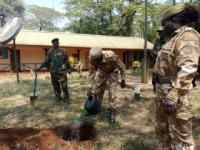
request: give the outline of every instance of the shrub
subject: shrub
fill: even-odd
[[[132,68],[134,72],[139,71],[141,71],[141,62],[139,61],[133,61],[132,66]]]
[[[74,66],[75,60],[75,58],[71,56],[69,58],[70,65],[73,66]]]

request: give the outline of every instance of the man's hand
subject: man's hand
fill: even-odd
[[[171,116],[175,114],[176,112],[176,102],[170,99],[166,98],[164,100],[163,98],[164,112],[164,113],[168,115],[169,116]]]
[[[126,84],[125,85],[125,80],[122,80],[121,83],[121,88],[125,88]]]

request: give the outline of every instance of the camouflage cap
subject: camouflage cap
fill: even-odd
[[[102,48],[100,47],[92,47],[90,50],[89,55],[89,59],[92,60],[93,60],[100,57],[102,54]]]
[[[170,17],[178,13],[179,13],[184,10],[184,6],[182,5],[177,5],[175,6],[171,6],[165,10],[162,16],[161,21],[162,22],[169,18]]]
[[[51,43],[52,41],[52,43],[57,42],[59,42],[59,39],[57,38],[53,38],[55,39],[52,39]]]

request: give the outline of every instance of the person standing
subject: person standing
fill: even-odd
[[[82,77],[82,76],[83,62],[82,64],[81,60],[79,60],[75,65],[75,67],[74,67],[77,71],[78,72],[80,77]]]
[[[115,123],[116,107],[117,92],[118,76],[118,71],[120,71],[121,77],[121,88],[125,88],[125,66],[119,58],[112,50],[102,51],[102,48],[98,47],[93,47],[90,49],[89,56],[89,81],[90,85],[87,94],[88,96],[92,96],[91,95],[93,88],[94,87],[95,94],[96,95],[98,100],[102,102],[105,90],[107,89],[108,91],[109,97],[110,113],[110,117],[109,119],[110,123]],[[94,81],[95,83],[96,81],[95,88],[94,85]]]
[[[61,100],[61,91],[63,91],[63,95],[64,95],[63,99],[68,103],[71,101],[69,101],[68,82],[66,73],[71,73],[71,66],[69,62],[68,54],[67,54],[66,50],[59,47],[59,39],[57,38],[55,38],[51,40],[53,47],[49,50],[45,59],[41,66],[35,69],[36,72],[40,71],[43,67],[47,67],[49,69],[51,77],[51,81],[54,89],[56,100]]]
[[[169,38],[162,47],[158,54],[154,68],[155,73],[158,75],[158,81],[156,91],[156,127],[155,125],[156,133],[156,141],[157,139],[156,148],[158,150],[194,150],[194,143],[192,133],[192,120],[193,116],[192,109],[192,101],[190,97],[190,93],[193,87],[192,85],[192,81],[197,70],[199,54],[200,50],[200,37],[196,30],[188,26],[193,22],[198,21],[199,17],[198,11],[194,7],[190,6],[184,6],[178,5],[176,6],[172,6],[165,10],[162,17],[161,22],[164,27],[165,35]]]
[[[160,50],[162,46],[165,42],[166,41],[166,37],[164,35],[164,30],[163,26],[160,26],[158,30],[157,31],[159,36],[156,40],[152,51],[151,52],[151,56],[153,60],[153,63],[154,65],[156,60],[157,54]],[[153,91],[155,94],[156,90],[156,79],[157,77],[155,73],[153,71],[152,75],[152,79]]]

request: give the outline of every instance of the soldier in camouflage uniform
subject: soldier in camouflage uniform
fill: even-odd
[[[158,53],[157,59],[153,70],[157,73],[158,77],[156,93],[157,96],[155,101],[156,103],[156,127],[155,125],[157,141],[156,148],[158,150],[194,150],[194,143],[192,135],[192,119],[193,115],[192,110],[192,101],[190,97],[190,93],[192,88],[192,81],[195,74],[197,70],[198,61],[200,46],[200,37],[198,33],[192,28],[187,26],[192,22],[197,21],[199,17],[198,13],[196,9],[190,6],[172,6],[164,12],[161,23],[164,27],[165,35],[169,38]]]
[[[164,39],[166,39],[164,35],[164,27],[162,26],[161,25],[157,31],[159,36],[156,40],[152,51],[151,54],[154,59],[154,63],[155,61],[157,56],[158,50],[159,52],[162,46],[165,42],[166,40]]]
[[[107,88],[109,96],[110,114],[110,123],[114,123],[115,121],[116,102],[117,94],[116,87],[117,89],[118,79],[118,71],[120,71],[121,77],[121,87],[124,88],[125,86],[125,67],[124,65],[119,58],[114,52],[110,50],[106,51],[101,51],[103,50],[99,47],[94,47],[90,49],[89,56],[90,65],[89,66],[89,78],[90,86],[88,90],[88,95],[90,95],[93,87],[94,82],[96,81],[95,87],[94,90],[96,95],[98,99],[102,102],[104,93]]]
[[[157,54],[160,50],[162,45],[165,43],[166,39],[166,37],[164,35],[164,29],[161,25],[157,31],[159,35],[160,36],[156,39],[152,52],[151,50],[151,55],[153,62],[154,65],[156,60]],[[156,75],[154,72],[152,75],[152,82],[154,94],[156,91]]]
[[[56,38],[52,40],[53,49],[52,47],[48,52],[44,62],[43,63],[40,67],[35,69],[35,71],[39,71],[41,68],[46,67],[50,70],[52,84],[54,88],[55,95],[57,100],[61,100],[61,89],[62,89],[64,96],[64,100],[69,103],[69,95],[68,88],[67,77],[66,72],[71,73],[71,67],[69,62],[68,55],[66,52],[66,50],[59,47],[59,40],[60,39]]]
[[[83,63],[79,60],[75,65],[75,67],[74,67],[77,71],[78,72],[80,77],[82,76]]]

